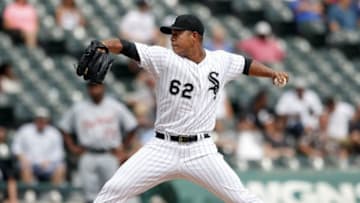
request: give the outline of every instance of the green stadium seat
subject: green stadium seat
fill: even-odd
[[[285,22],[289,22],[293,21],[293,14],[289,7],[282,2],[280,1],[265,1],[267,2],[263,5],[266,7],[265,12],[265,17],[268,21],[273,22],[280,23]]]

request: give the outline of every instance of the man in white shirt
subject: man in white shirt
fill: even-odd
[[[355,108],[351,105],[345,102],[337,101],[336,102],[334,98],[328,98],[326,101],[325,106],[326,104],[326,110],[329,115],[329,119],[328,123],[327,132],[329,137],[335,139],[333,140],[343,141],[346,139],[349,134],[349,128],[350,122],[355,112]]]
[[[122,38],[136,41],[149,44],[155,44],[157,34],[154,15],[151,13],[151,9],[148,0],[136,0],[137,9],[129,11],[124,17],[120,25],[120,34]]]
[[[275,110],[278,115],[283,116],[287,119],[287,124],[289,129],[291,129],[293,134],[297,136],[301,135],[304,129],[317,129],[318,125],[318,119],[322,112],[322,104],[320,99],[316,92],[306,88],[306,80],[300,78],[295,81],[295,89],[285,92],[280,98],[276,105]]]
[[[57,129],[49,124],[50,115],[47,109],[43,108],[38,108],[35,113],[35,118],[34,122],[26,124],[20,127],[15,136],[12,148],[14,153],[18,158],[20,162],[22,179],[25,183],[32,184],[37,180],[50,180],[55,185],[59,185],[63,183],[65,175],[64,153],[63,142],[61,134]]]

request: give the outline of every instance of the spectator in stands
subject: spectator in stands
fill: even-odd
[[[267,91],[264,89],[258,92],[250,102],[249,105],[248,109],[250,109],[249,114],[255,122],[256,127],[261,130],[265,129],[264,128],[264,125],[267,120],[273,116],[273,110],[269,108],[268,103],[268,95]]]
[[[130,10],[124,15],[120,24],[120,37],[131,41],[135,41],[147,44],[155,44],[167,39],[159,39],[159,33],[155,23],[155,17],[152,11],[151,6],[149,0],[137,0],[135,1],[137,8],[134,10]],[[129,65],[129,71],[134,75],[136,75],[139,69],[137,64],[133,60],[129,60],[128,67]],[[162,43],[167,41],[163,41]]]
[[[349,128],[350,140],[349,147],[348,149],[352,156],[357,157],[360,155],[360,104],[359,104],[356,109],[356,111],[350,123],[350,130]],[[360,161],[359,157],[357,161]]]
[[[330,116],[329,121],[327,132],[330,137],[335,140],[337,140],[341,142],[345,141],[348,137],[349,133],[350,122],[353,117],[355,113],[355,109],[354,108],[351,104],[345,102],[339,101],[337,101],[333,98],[331,97],[326,99],[325,104],[325,110],[329,115]]]
[[[5,203],[16,203],[18,202],[17,193],[17,185],[15,177],[15,173],[14,160],[13,156],[12,156],[10,148],[7,142],[7,130],[3,127],[0,126],[0,182],[7,182],[7,192],[4,192],[5,196],[7,196],[7,201],[6,199]],[[0,201],[3,203],[2,198],[0,198]]]
[[[237,49],[242,52],[259,61],[265,63],[277,63],[282,62],[285,56],[285,53],[280,43],[276,40],[272,34],[272,30],[270,24],[264,21],[259,21],[255,26],[255,36],[251,38],[240,41],[237,45]]]
[[[322,1],[326,9],[329,5],[330,6],[333,4],[337,3],[338,0],[324,0]]]
[[[37,47],[37,35],[39,26],[37,14],[35,9],[32,5],[28,4],[27,0],[15,0],[15,2],[8,5],[5,9],[3,15],[3,26],[12,36],[16,37],[18,35],[15,33],[20,33],[22,39],[28,47]]]
[[[293,141],[291,137],[285,136],[285,129],[286,125],[284,121],[280,118],[276,116],[276,117],[271,118],[266,122],[265,127],[264,136],[265,134],[265,156],[273,160],[277,160],[283,158],[292,158],[295,154],[295,150]]]
[[[57,25],[61,27],[65,30],[73,30],[78,27],[83,27],[85,24],[85,20],[79,9],[78,9],[74,0],[62,0],[61,4],[57,7],[56,12],[56,21]]]
[[[350,123],[350,132],[358,130],[360,130],[360,104],[358,104],[356,110],[352,119]]]
[[[319,116],[319,126],[318,128],[311,131],[310,131],[302,136],[299,141],[299,152],[304,155],[310,158],[323,158],[327,155],[329,155],[331,150],[333,149],[328,149],[329,146],[328,141],[329,138],[327,132],[327,128],[328,124],[329,116],[327,113],[323,113],[323,114]]]
[[[11,67],[10,63],[5,62],[0,65],[0,92],[8,93],[11,94],[15,94],[20,92],[21,90],[22,89],[20,84],[12,70],[12,65]]]
[[[358,26],[360,22],[359,18],[357,13],[355,4],[353,4],[351,0],[339,0],[338,2],[330,6],[329,10],[327,15],[329,23],[329,29],[331,32],[335,32],[343,30],[354,30],[359,27]]]
[[[358,17],[360,17],[360,0],[354,0],[354,4],[357,14]]]
[[[294,14],[296,23],[297,23],[298,31],[303,34],[320,34],[324,32],[325,31],[325,27],[323,19],[324,11],[323,5],[322,5],[321,1],[315,0],[291,0],[289,4],[289,5],[292,10]]]
[[[212,36],[211,40],[207,41],[205,41],[204,46],[206,49],[213,50],[224,50],[230,52],[234,52],[233,44],[228,41],[226,41],[226,33],[224,29],[221,25],[216,25],[212,28],[211,32]]]
[[[149,0],[136,0],[137,9],[129,11],[123,18],[120,27],[120,36],[126,39],[143,43],[148,44],[152,44],[156,43],[158,33],[156,27],[155,20],[155,16],[152,14],[150,5],[149,4]]]
[[[289,132],[298,138],[303,134],[304,130],[306,131],[318,128],[318,118],[321,114],[323,109],[321,101],[317,93],[307,88],[306,87],[306,81],[302,78],[298,78],[294,83],[295,85],[295,89],[284,92],[279,99],[276,105],[275,110],[277,114],[283,117],[286,121]]]
[[[262,134],[260,130],[256,128],[254,121],[250,117],[244,116],[246,117],[241,118],[238,123],[237,125],[238,139],[236,151],[237,153],[237,160],[240,161],[244,160],[249,161],[259,161],[263,159],[265,155],[264,148],[264,142]]]
[[[19,128],[15,136],[12,148],[20,163],[21,177],[26,184],[32,185],[36,183],[36,181],[51,181],[54,186],[60,186],[64,183],[65,174],[64,153],[63,142],[61,134],[58,130],[49,124],[50,114],[46,108],[40,107],[35,111],[35,120],[31,123],[25,124]]]

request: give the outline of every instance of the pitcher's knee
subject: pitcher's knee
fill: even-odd
[[[237,203],[239,202],[240,203],[264,203],[259,197],[252,193],[248,190],[243,190],[239,193],[240,195],[239,200],[233,201]]]
[[[226,197],[223,199],[225,202],[234,203],[264,203],[261,199],[254,194],[245,189],[236,189],[236,191],[233,187],[232,189],[228,188],[227,189]]]
[[[249,197],[233,198],[228,202],[235,203],[265,203],[262,200],[254,196],[254,197],[249,198]]]
[[[109,180],[103,187],[97,197],[94,203],[120,203],[125,202],[125,201],[128,197],[129,193],[126,190],[130,189],[128,188],[127,188],[124,181],[120,181],[114,182],[116,181]]]

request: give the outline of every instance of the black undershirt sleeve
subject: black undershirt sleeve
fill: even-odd
[[[244,67],[243,74],[249,75],[249,72],[251,64],[253,60],[253,59],[246,57],[245,58],[245,63]]]
[[[121,53],[128,57],[137,61],[140,62],[140,58],[138,52],[134,43],[132,42],[130,42],[126,40],[120,39],[120,41],[123,47]]]

